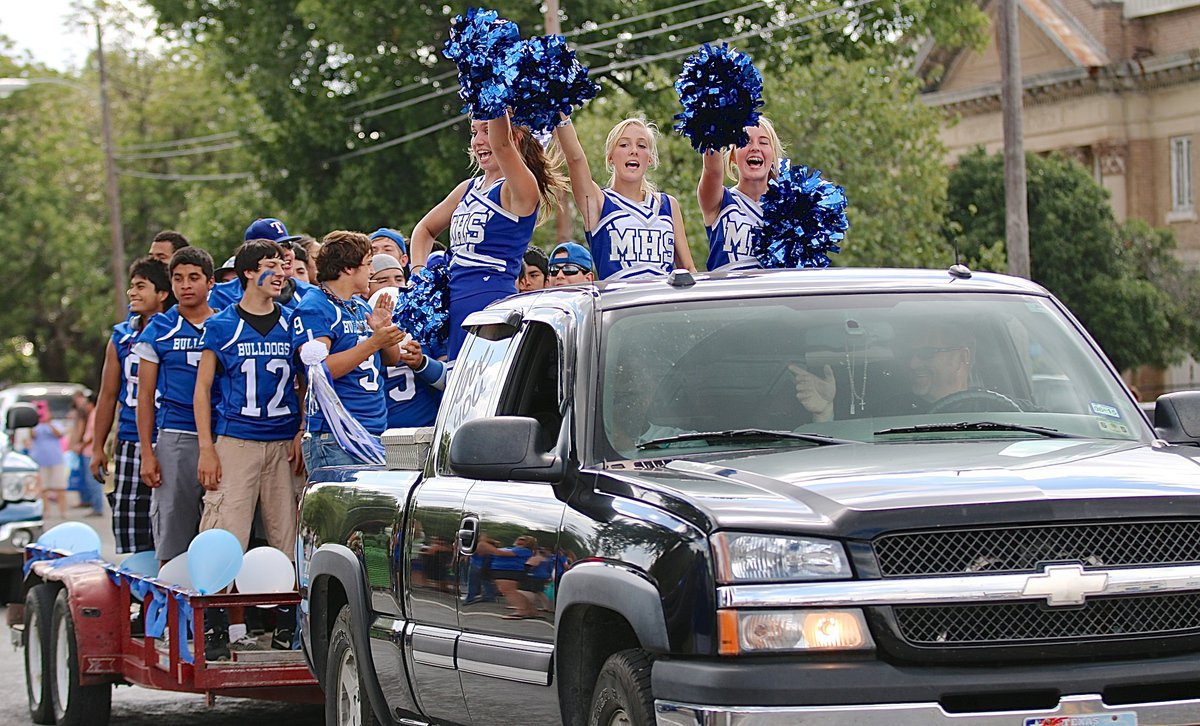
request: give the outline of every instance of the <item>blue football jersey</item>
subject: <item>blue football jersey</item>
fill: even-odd
[[[705,228],[709,244],[709,255],[707,261],[707,270],[712,271],[728,265],[727,269],[753,269],[761,267],[752,252],[752,241],[754,230],[764,225],[761,205],[735,188],[725,188],[719,213],[713,225]]]
[[[212,316],[206,323],[200,346],[204,350],[212,350],[219,363],[214,386],[219,391],[214,428],[215,435],[247,440],[274,441],[291,439],[299,430],[301,408],[295,388],[295,368],[289,314],[283,309],[279,320],[266,335],[261,334],[239,314],[239,309],[235,304]]]
[[[529,245],[537,218],[537,210],[523,218],[502,208],[501,191],[505,179],[501,178],[485,189],[479,187],[483,179],[471,179],[465,194],[453,212],[449,236],[452,255],[449,263],[451,295],[465,296],[484,290],[503,289],[514,295],[516,291],[516,280],[522,270],[523,256]]]
[[[292,333],[296,351],[309,340],[324,337],[330,340],[330,354],[336,354],[352,348],[372,334],[367,320],[372,310],[367,302],[357,297],[337,304],[328,298],[324,292],[306,296],[292,318]],[[346,410],[370,433],[379,435],[387,428],[387,414],[382,381],[381,356],[375,353],[362,362],[356,369],[333,381],[334,389]],[[314,433],[330,432],[330,428],[321,410],[310,410],[307,420],[307,431]]]
[[[628,199],[605,187],[602,191],[604,197],[599,220],[594,228],[586,234],[596,268],[596,279],[641,279],[664,276],[674,268],[675,240],[671,203],[665,192],[648,196],[641,204]]]
[[[446,351],[435,349],[425,353],[430,359],[420,374],[406,365],[386,366],[384,380],[387,402],[387,428],[422,427],[434,425],[442,397],[442,389],[431,384],[440,380],[444,383],[444,364],[435,359]]]
[[[114,325],[112,338],[119,365],[119,378],[118,401],[120,406],[117,435],[119,441],[138,442],[136,415],[138,392],[138,356],[132,350],[141,331],[137,326],[140,318],[132,315],[128,320]]]
[[[157,390],[159,400],[155,426],[160,429],[192,432],[196,430],[193,401],[197,370],[201,355],[200,341],[204,327],[196,327],[181,315],[176,305],[165,312],[155,315],[140,334],[134,347],[134,352],[140,360],[158,363]]]

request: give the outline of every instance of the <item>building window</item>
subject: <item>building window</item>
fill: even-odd
[[[1194,211],[1194,206],[1192,186],[1192,174],[1191,153],[1192,145],[1190,136],[1173,137],[1169,140],[1171,157],[1170,169],[1171,173],[1172,212],[1181,213],[1189,213]]]

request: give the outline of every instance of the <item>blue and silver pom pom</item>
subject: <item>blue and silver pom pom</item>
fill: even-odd
[[[472,8],[464,15],[457,16],[451,21],[450,36],[444,46],[443,55],[457,64],[460,88],[457,95],[464,101],[463,111],[476,120],[488,120],[505,114],[508,98],[508,87],[513,79],[505,73],[515,73],[515,69],[508,67],[504,59],[509,48],[521,40],[517,24],[499,17],[497,11]]]
[[[788,160],[782,160],[780,177],[770,181],[768,191],[762,196],[763,226],[754,230],[752,249],[763,268],[824,268],[830,265],[830,254],[838,253],[849,224],[846,214],[847,200],[843,188],[821,178],[821,171],[811,171],[805,166],[792,167]]]
[[[410,287],[400,295],[397,301],[393,321],[400,329],[408,333],[421,344],[423,350],[427,352],[443,348],[449,336],[449,276],[448,261],[445,255],[436,254],[430,256],[425,267],[413,274]]]
[[[748,55],[731,49],[724,43],[716,47],[706,44],[686,59],[674,86],[684,110],[675,116],[675,129],[688,138],[695,150],[704,151],[744,146],[750,141],[744,127],[757,125],[760,114],[758,110],[763,104],[762,96],[763,88],[762,78]]]
[[[560,123],[561,115],[569,116],[575,108],[596,97],[600,86],[588,78],[588,68],[581,64],[562,36],[549,35],[530,38],[509,48],[505,62],[513,70],[504,74],[512,79],[509,104],[512,109],[512,123],[530,128],[535,132],[552,130]]]

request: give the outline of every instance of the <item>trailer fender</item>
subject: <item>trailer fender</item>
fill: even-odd
[[[95,563],[82,563],[60,567],[51,567],[52,561],[35,563],[30,574],[50,583],[59,583],[68,592],[68,601],[76,628],[77,649],[81,685],[92,685],[111,682],[111,675],[120,673],[121,638],[129,632],[128,609],[121,606],[120,588],[110,579],[106,570]],[[29,585],[36,584],[36,579],[29,579]]]

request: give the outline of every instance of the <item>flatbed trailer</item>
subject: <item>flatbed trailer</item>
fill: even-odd
[[[219,696],[319,704],[325,699],[300,650],[233,650],[229,661],[206,663],[203,644],[204,611],[210,608],[297,605],[299,593],[206,595],[128,571],[98,559],[85,559],[31,544],[26,549],[26,595],[23,608],[10,607],[9,622],[14,643],[23,646],[29,711],[35,724],[104,726],[109,720],[113,685],[135,685],[162,690],[207,695],[210,705]],[[140,632],[136,632],[132,612],[141,607]],[[143,597],[139,606],[135,593]]]

